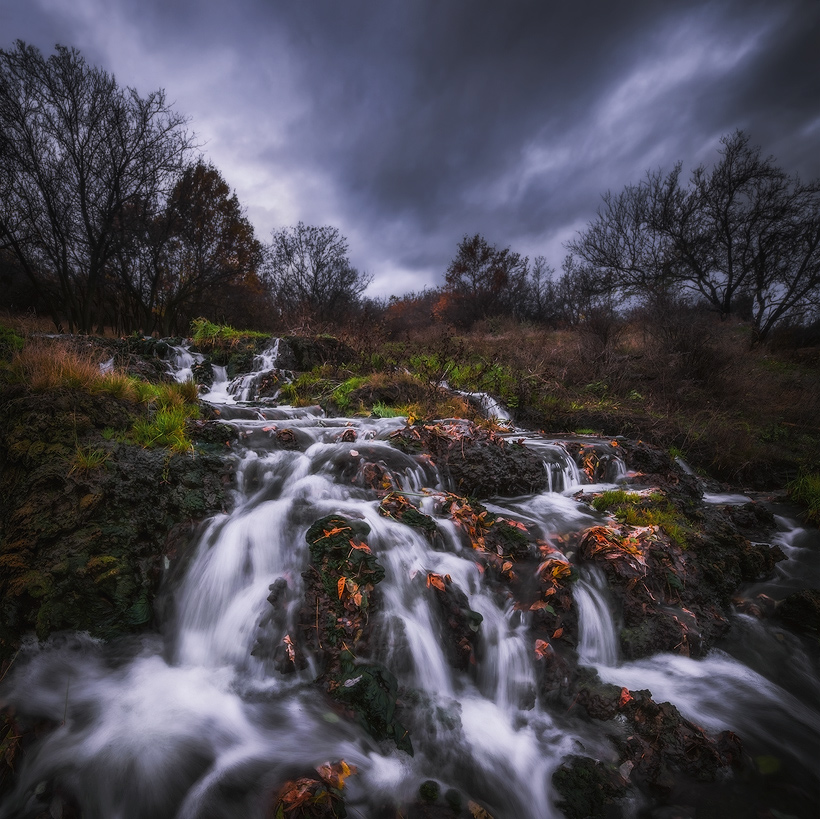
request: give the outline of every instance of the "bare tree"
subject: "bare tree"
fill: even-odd
[[[18,40],[14,49],[0,53],[0,242],[12,250],[28,276],[48,303],[56,324],[64,316],[70,330],[91,331],[101,313],[104,284],[130,209],[153,208],[174,182],[192,142],[184,117],[172,110],[161,89],[142,98],[133,88],[120,88],[112,74],[88,65],[77,50],[59,46],[47,60],[37,49]]]
[[[763,341],[778,322],[799,319],[817,306],[820,289],[820,182],[804,184],[775,165],[772,157],[764,158],[743,132],[723,137],[719,160],[711,170],[702,165],[695,170],[687,187],[680,181],[680,163],[667,175],[652,171],[641,184],[626,187],[617,197],[608,192],[595,220],[568,246],[572,254],[594,270],[599,279],[623,295],[649,295],[655,298],[667,291],[689,291],[724,317],[733,313],[741,299],[752,303],[753,342]]]
[[[372,280],[372,276],[359,271],[349,263],[347,241],[337,228],[330,226],[309,226],[299,221],[296,227],[285,227],[273,232],[264,268],[264,278],[272,292],[283,322],[291,326],[315,322],[322,324],[344,323],[346,311],[357,305],[363,293]]]

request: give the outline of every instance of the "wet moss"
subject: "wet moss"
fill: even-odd
[[[588,757],[572,756],[553,774],[552,781],[555,788],[561,796],[558,806],[568,819],[601,819],[623,815],[621,811],[616,809],[615,801],[625,795],[626,791],[617,772],[613,767]]]

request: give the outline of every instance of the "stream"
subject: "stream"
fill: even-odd
[[[437,502],[447,483],[432,464],[391,446],[390,434],[406,425],[403,418],[328,418],[317,408],[283,407],[253,400],[254,377],[275,366],[275,347],[256,361],[256,371],[229,382],[221,367],[206,400],[218,408],[222,421],[237,428],[235,501],[231,512],[208,520],[187,563],[169,570],[164,589],[166,619],[157,633],[106,644],[82,634],[56,636],[42,646],[30,644],[0,688],[0,701],[57,726],[42,737],[20,768],[18,785],[0,808],[0,818],[42,816],[45,783],[55,781],[79,800],[83,819],[262,817],[281,782],[342,758],[357,771],[345,781],[344,800],[350,817],[378,817],[418,800],[419,785],[430,779],[463,803],[462,816],[479,806],[496,819],[543,819],[563,816],[551,776],[569,755],[580,754],[610,762],[616,757],[609,737],[590,722],[540,700],[529,611],[519,609],[488,582],[458,530]],[[799,786],[810,791],[820,780],[820,680],[817,663],[803,640],[770,621],[734,613],[730,633],[701,660],[669,653],[626,663],[619,657],[617,620],[604,573],[584,564],[572,591],[579,620],[578,663],[596,670],[603,681],[631,689],[649,689],[656,702],[671,701],[685,717],[710,732],[734,731],[749,755],[799,770]],[[283,675],[273,667],[270,649],[297,632],[309,558],[305,533],[314,521],[332,513],[368,523],[367,543],[386,574],[375,590],[382,602],[373,617],[372,657],[398,678],[415,755],[374,739],[356,722],[340,715],[313,681],[321,671],[309,655],[305,667]],[[615,462],[610,483],[589,486],[561,440],[516,429],[514,436],[538,454],[550,479],[548,490],[534,495],[493,499],[486,507],[551,542],[607,520],[576,494],[615,486],[625,467]],[[447,661],[433,599],[421,579],[432,574],[449,577],[481,619],[479,655],[467,671],[456,670]],[[787,553],[773,577],[750,591],[779,599],[794,589],[820,586],[820,541],[817,530],[800,527],[788,510],[778,510],[776,542]],[[379,513],[379,499],[349,480],[365,461],[385,464],[422,511],[436,520],[441,539],[435,544],[420,531]],[[174,366],[179,378],[188,376],[196,359],[180,347]],[[622,805],[623,815],[668,816],[638,802]],[[276,431],[288,428],[297,445],[287,450],[277,444]],[[288,590],[283,603],[272,606],[268,598],[276,584]],[[352,429],[356,440],[341,440]]]

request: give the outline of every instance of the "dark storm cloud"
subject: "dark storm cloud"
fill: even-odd
[[[163,84],[205,141],[204,149],[234,186],[264,239],[272,227],[297,221],[335,224],[349,237],[352,261],[374,273],[379,292],[398,292],[438,282],[462,235],[481,231],[490,241],[561,263],[563,242],[592,217],[603,192],[638,180],[648,168],[713,161],[720,136],[741,127],[788,169],[820,177],[816,147],[820,128],[820,61],[816,55],[820,20],[818,0],[696,2],[490,2],[483,0],[305,0],[218,2],[39,0],[11,14],[12,33],[48,49],[55,34],[142,91]]]

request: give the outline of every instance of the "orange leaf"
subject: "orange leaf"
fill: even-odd
[[[540,639],[536,639],[534,648],[535,656],[540,659],[544,658],[552,652],[552,649],[549,643]]]
[[[624,687],[621,690],[619,701],[619,707],[622,707],[634,699],[631,694],[628,688]]]
[[[341,599],[345,588],[346,581],[346,577],[343,576],[339,578],[337,585],[339,599]]]
[[[532,604],[529,608],[530,611],[534,611],[544,609],[547,604],[544,600],[539,600]]]
[[[522,531],[527,532],[527,527],[522,523],[518,521],[507,519],[504,521],[509,525],[519,529]]]
[[[351,539],[349,540],[350,546],[354,549],[364,551],[371,554],[371,550],[366,543],[357,544]]]
[[[347,764],[343,759],[336,763],[327,762],[316,767],[316,769],[323,781],[330,786],[339,790],[343,789],[345,780],[347,777],[357,773],[357,767]]]
[[[429,588],[431,585],[442,591],[446,590],[445,589],[445,578],[442,578],[442,576],[428,571],[427,578],[427,587]]]
[[[350,527],[335,527],[330,530],[323,530],[321,537],[317,538],[313,543],[318,543],[318,541],[322,539],[327,537],[331,537],[336,534],[340,533],[344,531],[348,531]]]
[[[513,563],[509,561],[505,561],[502,565],[502,572],[506,572],[510,571],[513,567]]]
[[[563,628],[559,628],[557,629],[556,629],[552,636],[552,639],[559,639],[563,634]]]
[[[286,646],[286,650],[288,658],[291,663],[295,663],[295,650],[294,645],[292,639],[289,635],[285,635],[283,641]]]

